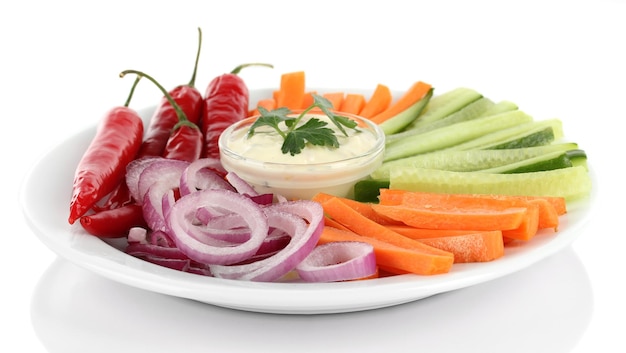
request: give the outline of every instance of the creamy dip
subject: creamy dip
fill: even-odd
[[[384,134],[378,126],[370,121],[356,117],[355,119],[359,124],[358,132],[346,127],[347,137],[330,122],[327,127],[337,131],[336,136],[340,144],[338,148],[307,145],[300,153],[293,156],[289,153],[283,154],[281,150],[283,139],[272,127],[264,126],[255,129],[255,134],[249,137],[248,132],[255,118],[249,118],[226,129],[220,138],[220,156],[222,165],[227,171],[235,173],[254,187],[258,192],[279,194],[289,199],[309,199],[320,191],[339,196],[350,197],[355,183],[367,176],[382,164],[384,149]],[[314,116],[322,120],[330,121],[325,115],[309,114],[304,119]]]
[[[372,149],[377,144],[377,138],[372,131],[360,128],[356,131],[345,127],[346,136],[324,115],[309,114],[302,118],[301,124],[313,117],[317,118],[328,123],[327,127],[334,130],[339,143],[339,148],[323,146],[317,146],[309,144],[298,154],[294,155],[282,153],[281,148],[284,139],[272,128],[268,126],[262,126],[255,129],[254,135],[248,137],[248,126],[234,131],[225,142],[229,149],[242,157],[265,162],[297,164],[313,164],[331,162],[360,156]]]

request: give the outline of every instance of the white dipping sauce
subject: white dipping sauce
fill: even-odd
[[[256,127],[254,135],[248,136],[249,129],[256,118],[246,119],[228,128],[220,138],[220,153],[222,164],[227,171],[233,172],[253,186],[257,192],[280,194],[289,199],[309,199],[319,192],[323,192],[344,197],[352,197],[353,187],[356,182],[365,178],[382,164],[384,148],[384,133],[375,123],[359,117],[348,116],[359,123],[357,131],[346,127],[347,137],[324,115],[320,114],[307,114],[303,120],[313,117],[329,122],[327,127],[336,131],[339,147],[315,146],[307,143],[299,154],[282,153],[281,148],[284,140],[273,128],[266,126]]]
[[[284,139],[272,128],[268,126],[263,126],[256,128],[254,134],[249,137],[247,128],[235,130],[226,140],[226,146],[235,153],[243,157],[260,161],[290,164],[310,164],[332,162],[362,155],[376,146],[377,136],[370,130],[360,128],[356,131],[345,127],[346,136],[324,115],[307,115],[302,119],[301,124],[313,117],[328,123],[327,127],[334,130],[340,147],[317,146],[309,144],[298,154],[292,155],[288,153],[282,153],[281,148]],[[281,128],[286,129],[282,123]]]

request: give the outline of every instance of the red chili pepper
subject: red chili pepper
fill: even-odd
[[[170,159],[175,159],[192,162],[200,158],[202,148],[203,134],[197,126],[192,126],[185,124],[175,129],[174,133],[171,136],[167,143],[163,157]]]
[[[151,119],[143,142],[138,157],[149,156],[162,156],[174,127],[179,121],[178,116],[168,97],[163,96]],[[195,82],[202,41],[202,36],[201,29],[198,27],[199,38],[195,64],[192,77],[188,84],[178,86],[168,92],[184,112],[188,120],[195,124],[199,123],[203,107],[203,98],[202,94],[195,86]]]
[[[152,77],[140,71],[132,70],[125,70],[119,75],[122,77],[127,74],[131,73],[146,78],[155,84],[161,90],[176,114],[178,122],[174,125],[162,156],[169,158],[175,158],[187,161],[193,161],[199,158],[202,146],[202,133],[196,124],[190,121],[180,106],[161,85]]]
[[[253,63],[240,65],[230,72],[216,77],[210,82],[205,93],[203,110],[200,125],[204,138],[202,157],[219,158],[219,152],[218,141],[221,134],[228,126],[247,117],[249,108],[249,92],[245,82],[237,75],[244,67],[257,65],[270,67],[274,67],[269,64],[263,64]]]
[[[115,189],[124,177],[126,165],[135,158],[141,144],[143,135],[143,122],[138,113],[128,107],[131,97],[139,80],[139,76],[135,81],[125,105],[111,109],[104,117],[97,129],[96,134],[79,162],[74,175],[73,188],[70,203],[69,223],[72,224],[89,210],[105,196]]]
[[[148,227],[143,217],[143,213],[141,205],[135,204],[130,204],[116,208],[106,210],[90,215],[80,217],[80,222],[82,226],[88,233],[101,238],[118,238],[127,236],[129,230],[133,227]]]
[[[179,119],[175,110],[170,103],[168,99],[164,95],[155,110],[150,120],[150,123],[146,130],[143,142],[136,158],[147,156],[163,156],[168,140],[171,136],[175,125],[178,123]],[[188,84],[180,85],[169,91],[169,95],[173,98],[185,113],[188,119],[198,125],[203,107],[203,98],[202,94],[195,86],[198,63],[201,50],[202,38],[202,33],[200,28],[198,28],[199,36],[198,46],[193,73],[191,78]],[[117,189],[113,191],[98,210],[110,209],[128,204],[132,202],[132,198],[127,189],[126,183],[122,182]],[[181,143],[176,149],[182,149],[185,144]],[[172,158],[183,158],[183,156],[176,155],[172,155]],[[185,139],[177,137],[176,140]]]

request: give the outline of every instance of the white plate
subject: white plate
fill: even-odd
[[[78,224],[70,225],[67,221],[69,210],[69,199],[75,167],[95,133],[95,126],[69,138],[41,158],[34,166],[23,183],[21,194],[21,203],[26,220],[39,239],[61,257],[105,277],[134,287],[220,306],[250,311],[289,314],[314,314],[358,311],[390,306],[417,300],[437,294],[489,281],[525,268],[551,255],[572,243],[580,234],[589,214],[596,187],[590,198],[570,205],[568,214],[562,216],[559,232],[544,231],[529,242],[520,246],[506,248],[504,257],[490,263],[464,264],[455,264],[451,272],[443,275],[429,276],[403,275],[363,281],[318,284],[302,283],[257,283],[213,278],[176,271],[149,263],[130,256],[119,250],[120,242],[107,242],[87,234]],[[255,102],[259,97],[269,96],[271,89],[251,91],[251,102]],[[148,120],[154,107],[139,111]]]

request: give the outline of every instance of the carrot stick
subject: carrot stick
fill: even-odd
[[[423,98],[433,86],[422,81],[418,81],[411,86],[400,99],[383,111],[371,117],[370,120],[371,120],[379,124],[402,112]]]
[[[362,109],[359,113],[359,115],[366,118],[370,118],[380,113],[385,110],[389,107],[391,103],[393,98],[390,90],[388,86],[382,84],[378,84],[371,96],[367,101]]]
[[[338,111],[342,104],[345,96],[344,92],[331,92],[327,93],[324,93],[322,96],[327,99],[332,103],[333,109]]]
[[[492,261],[501,257],[504,255],[504,245],[502,233],[499,231],[487,231],[485,232],[478,232],[461,235],[457,235],[434,238],[429,238],[421,239],[420,242],[453,253],[455,263],[484,262]]]
[[[324,225],[328,227],[331,227],[339,229],[348,231],[349,229],[344,226],[343,225],[327,216],[325,216],[324,219]]]
[[[449,207],[425,207],[398,205],[391,206],[375,204],[370,206],[378,213],[417,228],[441,229],[490,230],[510,230],[517,229],[521,225],[528,213],[528,209],[523,207],[516,207],[495,209],[463,208],[461,209]]]
[[[312,95],[318,93],[315,91],[308,91],[304,93],[301,109],[305,109],[313,104],[314,100]]]
[[[357,201],[347,198],[338,197],[330,194],[320,192],[313,197],[312,200],[321,203],[332,198],[339,198],[343,202],[358,212],[365,217],[379,224],[386,225],[403,225],[404,223],[400,221],[395,220],[375,212],[369,204]]]
[[[452,229],[436,229],[418,228],[406,225],[387,225],[387,229],[388,228],[398,233],[413,239],[418,240],[430,238],[437,238],[451,236],[455,236],[471,234],[483,232],[491,232],[489,231],[470,230]]]
[[[286,107],[290,109],[300,109],[304,98],[305,88],[305,75],[304,71],[297,71],[295,72],[290,72],[281,74],[280,87],[277,93],[277,107]]]
[[[276,100],[273,98],[266,98],[264,99],[260,99],[257,103],[257,105],[255,109],[250,112],[250,116],[255,116],[260,114],[259,110],[258,109],[259,107],[263,107],[269,111],[276,109]]]
[[[351,93],[347,93],[339,109],[341,112],[358,115],[364,106],[366,102],[364,95],[360,94]]]
[[[394,245],[374,238],[362,236],[350,230],[344,230],[329,226],[325,226],[319,239],[318,244],[322,244],[337,241],[359,241],[368,243],[373,246],[377,264],[381,268],[383,268],[390,273],[397,274],[413,273],[423,275],[443,273],[447,272],[452,265],[447,265],[442,269],[436,269],[425,272],[425,268],[433,268],[422,251],[416,250]]]
[[[469,205],[488,207],[499,205],[510,207],[529,207],[530,204],[535,204],[539,209],[539,215],[538,228],[557,228],[559,223],[558,216],[566,212],[564,198],[556,197],[530,196],[500,195],[470,194],[446,194],[423,192],[418,192],[395,189],[380,189],[379,200],[381,204],[392,205],[403,204],[412,205],[436,203],[438,204],[443,203],[450,205],[455,205],[462,207]]]
[[[416,255],[413,260],[416,266],[415,273],[424,274],[436,274],[445,273],[449,271],[454,261],[454,256],[449,252],[432,247],[415,240],[405,237],[369,219],[336,197],[333,197],[321,203],[327,215],[347,228],[365,238],[370,238],[407,249],[415,251]]]

